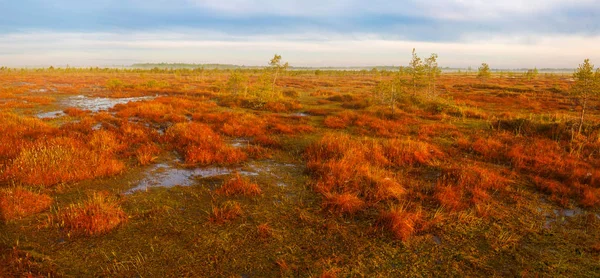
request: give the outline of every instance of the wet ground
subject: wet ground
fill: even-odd
[[[73,96],[57,101],[57,106],[61,108],[73,107],[94,112],[111,109],[118,104],[125,104],[130,102],[134,102],[154,99],[155,96],[121,98],[89,97],[82,95],[76,95],[78,96]],[[60,117],[65,115],[62,109],[53,111],[38,113],[37,116],[39,118],[55,118]]]
[[[190,186],[199,183],[200,180],[206,178],[223,178],[232,174],[237,173],[243,176],[272,180],[274,185],[281,186],[287,186],[285,175],[291,170],[298,170],[300,166],[289,163],[282,163],[272,160],[249,161],[244,165],[234,167],[214,166],[187,168],[183,167],[182,161],[173,155],[166,158],[161,162],[148,167],[144,173],[144,177],[138,182],[136,182],[136,186],[126,191],[125,194],[129,194],[140,191],[146,191],[151,188],[156,187]]]

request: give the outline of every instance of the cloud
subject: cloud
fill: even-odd
[[[269,58],[275,53],[280,53],[285,60],[296,66],[343,66],[406,65],[410,57],[410,52],[414,46],[422,57],[438,52],[441,66],[476,66],[482,62],[488,62],[493,68],[548,67],[575,67],[588,55],[594,61],[600,61],[600,55],[594,46],[600,45],[600,36],[591,38],[578,36],[547,37],[539,36],[531,39],[530,43],[523,43],[511,37],[495,37],[485,41],[471,42],[431,42],[382,39],[378,34],[360,34],[356,36],[338,36],[333,39],[322,39],[328,35],[309,32],[300,36],[288,35],[284,37],[268,35],[256,36],[231,36],[227,34],[198,30],[193,34],[188,29],[184,32],[94,33],[26,33],[0,35],[0,61],[10,66],[44,66],[69,64],[73,66],[121,65],[141,62],[230,63],[252,65],[266,65]]]
[[[402,1],[380,0],[319,0],[290,1],[276,0],[128,0],[94,0],[86,1],[64,0],[26,0],[16,1],[0,0],[0,61],[13,65],[50,64],[76,64],[95,65],[105,63],[106,56],[114,56],[111,61],[173,61],[220,62],[261,64],[263,59],[280,50],[286,51],[295,64],[322,65],[329,63],[336,65],[401,64],[401,58],[415,46],[427,53],[438,52],[449,66],[475,65],[484,59],[500,67],[515,67],[544,64],[563,67],[579,63],[580,56],[595,55],[600,35],[600,0],[542,0],[516,1],[458,0]]]

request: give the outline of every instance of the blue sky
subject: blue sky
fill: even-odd
[[[42,66],[53,65],[96,66],[152,62],[226,63],[253,65],[264,65],[275,52],[293,65],[304,66],[402,65],[408,62],[413,46],[423,56],[438,52],[441,65],[465,67],[487,62],[494,68],[541,67],[576,67],[585,57],[600,62],[600,0],[578,0],[572,1],[540,0],[518,1],[513,0],[495,1],[437,0],[433,1],[401,0],[392,1],[374,0],[369,1],[347,0],[330,1],[224,0],[90,0],[86,1],[60,0],[0,0],[0,65],[19,66]]]

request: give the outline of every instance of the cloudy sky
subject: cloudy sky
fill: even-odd
[[[265,65],[275,52],[295,66],[359,66],[408,64],[413,46],[422,57],[437,52],[441,66],[460,67],[475,66],[487,61],[493,68],[550,67],[575,67],[587,57],[600,66],[600,0],[501,0],[434,0],[430,1],[408,0],[301,0],[295,1],[272,0],[0,0],[0,66],[39,66],[58,65],[89,66],[125,65],[141,62],[225,63],[252,65]]]

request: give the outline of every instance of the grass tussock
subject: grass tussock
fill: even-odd
[[[223,205],[219,206],[213,206],[211,213],[209,217],[209,222],[217,224],[223,224],[232,221],[241,215],[243,211],[242,210],[241,206],[238,202],[232,201],[226,201]]]
[[[259,195],[263,192],[258,185],[252,182],[248,179],[243,177],[237,172],[233,178],[229,179],[223,183],[221,187],[216,190],[217,194],[225,196],[233,196],[237,195],[248,196],[253,196]]]
[[[204,124],[196,123],[178,123],[168,129],[165,135],[170,144],[184,156],[186,163],[191,164],[207,165],[214,164],[235,164],[247,160],[247,154],[241,150],[225,144],[221,137],[208,126]]]
[[[106,193],[93,193],[88,200],[78,204],[74,204],[64,209],[60,209],[57,213],[55,222],[59,223],[59,226],[71,235],[98,235],[107,233],[116,228],[123,223],[127,222],[128,218],[127,214],[122,209],[119,203],[115,198],[110,196]]]
[[[424,227],[425,222],[423,218],[423,214],[421,210],[414,211],[408,211],[406,207],[398,206],[392,206],[389,210],[381,213],[380,219],[380,223],[385,227],[398,239],[403,241],[407,240],[416,233],[420,232]]]
[[[45,194],[34,193],[24,188],[18,187],[1,189],[0,190],[0,221],[8,221],[25,217],[48,210],[53,201],[51,197]]]
[[[101,177],[111,176],[122,172],[125,167],[124,163],[114,158],[108,153],[95,150],[89,148],[83,142],[69,138],[60,137],[47,140],[41,139],[34,143],[31,148],[24,149],[19,154],[6,168],[5,175],[15,181],[30,185],[51,186],[60,183],[72,182]]]

